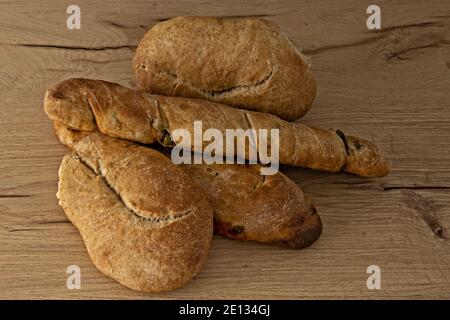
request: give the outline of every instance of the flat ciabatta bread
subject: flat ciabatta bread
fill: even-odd
[[[310,63],[307,57],[300,52],[275,24],[266,20],[254,18],[236,19],[205,17],[178,17],[159,23],[151,28],[140,42],[135,54],[133,65],[139,85],[147,92],[164,95],[206,99],[249,110],[272,113],[286,120],[294,120],[302,116],[310,109],[316,93],[316,84],[310,69]]]
[[[299,123],[288,122],[270,114],[238,109],[222,104],[200,99],[160,96],[132,90],[111,82],[85,79],[70,79],[62,82],[47,91],[44,102],[44,110],[52,120],[70,128],[81,131],[98,130],[105,134],[148,144],[158,142],[164,144],[166,140],[180,143],[170,137],[175,129],[186,129],[194,138],[194,121],[202,121],[203,131],[212,128],[220,130],[224,137],[226,129],[244,129],[265,130],[270,133],[270,129],[279,129],[279,162],[283,164],[333,172],[343,171],[367,177],[382,177],[390,171],[390,164],[383,151],[371,142],[361,138],[346,135],[338,130],[309,127]],[[237,156],[248,159],[248,154],[237,154]],[[203,148],[209,144],[205,140]]]
[[[213,232],[213,219],[211,207],[190,177],[163,155],[152,149],[139,146],[134,143],[98,134],[91,134],[76,144],[73,153],[64,157],[59,172],[59,183],[57,196],[60,204],[69,219],[78,229],[86,245],[89,254],[94,264],[100,271],[124,285],[135,290],[150,292],[158,292],[172,290],[185,284],[199,271],[208,252]]]

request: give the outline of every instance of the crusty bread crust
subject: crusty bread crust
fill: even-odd
[[[72,149],[73,149],[78,142],[85,137],[93,133],[99,132],[97,131],[99,130],[89,131],[83,131],[71,129],[69,128],[65,125],[61,123],[54,121],[56,122],[53,122],[54,131],[61,143],[67,146]]]
[[[166,134],[170,135],[175,129],[186,128],[194,137],[194,121],[202,120],[203,130],[212,128],[221,130],[224,136],[226,129],[265,129],[270,133],[270,129],[279,129],[280,140],[279,149],[279,161],[283,164],[333,172],[342,171],[368,177],[382,177],[390,171],[390,164],[383,151],[371,142],[364,139],[345,135],[338,130],[314,128],[298,123],[287,122],[271,114],[236,109],[226,105],[205,100],[152,95],[132,90],[110,82],[85,79],[69,79],[58,84],[47,91],[44,103],[45,111],[52,120],[76,130],[93,130],[98,126],[98,130],[105,134],[144,143],[163,142]],[[243,158],[248,158],[248,153],[236,155]],[[90,107],[92,116],[84,115]],[[203,148],[209,143],[205,142]]]
[[[214,230],[216,234],[222,235],[233,239],[259,242],[284,244],[294,248],[301,248],[311,245],[319,238],[322,230],[321,220],[314,205],[305,198],[300,187],[279,171],[276,175],[264,176],[260,175],[260,165],[238,165],[234,164],[210,165],[200,164],[202,165],[182,165],[183,169],[189,173],[199,184],[203,186],[214,211]]]
[[[46,91],[44,102],[45,111],[51,119],[73,129],[81,131],[96,131],[107,132],[111,136],[147,143],[156,142],[158,131],[153,128],[156,124],[157,115],[152,113],[156,110],[144,93],[135,91],[111,82],[79,78],[73,78],[61,82]]]
[[[128,287],[138,291],[155,292],[172,290],[186,284],[200,269],[209,249],[213,231],[212,209],[209,204],[198,191],[199,186],[194,183],[190,177],[163,155],[152,149],[139,146],[134,143],[94,133],[84,138],[75,145],[74,153],[64,156],[59,172],[58,199],[68,218],[78,229],[85,243],[92,261],[100,271]]]
[[[270,176],[261,176],[259,165],[242,165],[234,164],[212,165],[200,164],[202,165],[181,165],[180,167],[192,177],[203,189],[214,211],[214,232],[219,235],[238,240],[253,241],[284,244],[294,248],[302,248],[310,245],[320,237],[322,226],[319,215],[312,203],[305,199],[301,188],[280,172]],[[56,135],[63,144],[73,148],[79,140],[92,133],[87,131],[76,131],[55,122],[54,126]]]
[[[133,65],[138,83],[145,91],[156,94],[205,99],[255,111],[272,113],[286,120],[294,120],[302,116],[311,108],[316,92],[316,84],[310,69],[309,59],[298,50],[286,36],[281,33],[278,26],[266,20],[257,18],[233,19],[206,17],[178,17],[160,23],[151,28],[140,42],[135,54]]]

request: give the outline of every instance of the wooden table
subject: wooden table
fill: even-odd
[[[382,30],[368,30],[366,25],[368,1],[218,1],[76,1],[81,9],[81,30],[67,30],[66,23],[68,3],[59,1],[14,1],[0,0],[0,298],[141,298],[145,299],[164,298],[255,298],[295,299],[312,298],[450,298],[450,244],[444,229],[450,226],[450,7],[449,1],[376,1],[381,8]],[[62,157],[68,150],[57,141],[43,109],[43,98],[46,88],[68,77],[84,77],[111,80],[131,87],[136,86],[130,64],[134,48],[147,29],[159,21],[178,15],[261,16],[278,23],[295,44],[311,56],[318,85],[318,94],[311,112],[300,121],[305,123],[336,128],[371,139],[385,149],[392,160],[392,173],[383,179],[366,179],[345,174],[332,174],[294,168],[282,168],[315,201],[324,222],[323,236],[312,247],[299,251],[252,243],[245,243],[219,238],[214,239],[211,252],[201,273],[185,287],[170,293],[156,295],[133,292],[101,274],[91,263],[79,234],[67,220],[56,199],[57,171]],[[66,268],[73,264],[81,266],[81,290],[67,290],[66,285]],[[378,265],[381,269],[381,290],[369,290],[366,285],[368,265]]]

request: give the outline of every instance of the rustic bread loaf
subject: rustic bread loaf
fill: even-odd
[[[225,137],[225,129],[263,129],[268,130],[279,129],[279,162],[283,164],[333,172],[342,171],[368,177],[382,177],[390,171],[390,164],[383,151],[371,142],[361,138],[346,135],[339,130],[314,128],[298,123],[290,123],[270,114],[236,109],[226,105],[198,99],[158,96],[132,90],[110,82],[85,79],[69,79],[58,84],[47,91],[44,103],[45,112],[53,120],[75,130],[98,130],[105,134],[148,144],[158,142],[164,144],[167,140],[180,143],[171,139],[171,134],[175,129],[185,128],[194,137],[194,122],[200,120],[203,125],[203,131],[212,128],[220,130]],[[237,154],[237,156],[248,159],[248,154]]]
[[[135,54],[133,66],[139,84],[146,92],[164,95],[206,99],[249,110],[272,113],[285,120],[294,120],[302,116],[311,108],[316,92],[316,84],[310,69],[309,59],[298,50],[286,36],[281,33],[279,27],[267,20],[254,18],[230,19],[207,17],[178,17],[160,23],[151,28],[140,42]]]
[[[322,226],[319,214],[313,204],[306,199],[300,187],[280,172],[270,176],[261,176],[259,165],[242,165],[234,164],[212,165],[203,164],[199,165],[181,165],[180,167],[186,172],[202,187],[214,211],[214,233],[233,239],[268,243],[283,244],[293,248],[302,248],[310,245],[320,237]],[[54,124],[55,132],[60,141],[72,148],[84,137],[93,132],[87,131],[77,131],[55,122]]]
[[[191,175],[200,185],[204,186],[204,190],[214,210],[214,233],[233,239],[255,241],[267,243],[283,244],[293,248],[301,248],[309,246],[320,237],[322,229],[321,219],[315,207],[303,194],[302,189],[281,172],[268,176],[260,175],[260,165],[247,165],[225,164],[209,165],[202,164],[198,165],[182,165],[183,169]]]
[[[213,232],[213,219],[211,207],[190,177],[163,155],[156,151],[131,142],[94,133],[84,138],[74,146],[74,152],[64,157],[59,172],[59,183],[57,197],[68,218],[78,229],[86,245],[89,254],[96,267],[103,273],[130,288],[141,291],[156,292],[172,290],[185,284],[199,271],[208,252]]]

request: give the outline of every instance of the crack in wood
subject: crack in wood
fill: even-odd
[[[233,19],[252,18],[262,18],[274,16],[276,15],[266,14],[251,14],[249,15],[224,15],[212,16],[215,18],[224,18]],[[172,16],[170,17],[165,17],[157,19],[156,21],[161,22],[163,22],[171,19],[176,17],[177,16]]]
[[[274,16],[276,15],[266,14],[250,14],[248,15],[222,15],[216,16],[214,17],[221,18],[237,19],[250,18],[262,18]]]
[[[333,45],[325,46],[317,48],[307,49],[302,50],[303,53],[307,55],[312,55],[321,53],[325,51],[340,49],[356,46],[360,46],[368,44],[372,42],[380,40],[386,36],[393,31],[399,30],[403,30],[411,28],[424,27],[439,27],[445,25],[435,22],[424,22],[422,23],[410,24],[406,25],[394,26],[386,28],[376,31],[376,33],[380,35],[371,37],[368,39],[364,39],[360,41],[345,44],[337,45]],[[369,31],[367,32],[373,33],[373,31]]]
[[[326,51],[340,49],[365,45],[370,43],[381,39],[386,37],[386,35],[380,35],[382,36],[378,36],[372,37],[368,39],[364,39],[360,41],[345,44],[335,45],[324,46],[322,47],[309,49],[305,49],[301,50],[304,54],[308,55],[312,55],[319,54]]]
[[[128,63],[130,60],[129,58],[123,59],[107,60],[101,61],[85,58],[82,59],[71,59],[70,62],[84,62],[98,64],[114,63],[127,61]],[[47,68],[46,70],[48,70]]]
[[[18,228],[16,229],[9,229],[8,232],[12,233],[16,232],[20,232],[37,231],[47,231],[52,229],[33,228]]]
[[[399,185],[387,186],[383,184],[372,183],[366,181],[360,182],[351,182],[335,181],[330,184],[338,185],[342,185],[355,186],[359,188],[372,189],[376,189],[382,191],[405,190],[450,190],[449,186],[422,185],[405,186]]]
[[[40,225],[53,224],[70,223],[70,221],[69,220],[53,220],[49,221],[42,221],[35,223]]]
[[[444,186],[389,186],[387,187],[381,187],[381,190],[385,191],[396,190],[406,190],[404,189],[411,190],[450,190],[450,187]]]
[[[448,237],[446,229],[444,225],[440,221],[438,217],[438,211],[431,201],[411,190],[404,190],[403,194],[405,198],[404,203],[411,209],[418,213],[420,216],[426,223],[432,231],[438,238],[446,240]]]
[[[431,18],[444,19],[449,19],[450,17],[450,15],[433,15],[435,16],[431,16]]]
[[[70,46],[57,45],[41,44],[36,44],[20,43],[14,45],[18,46],[36,48],[48,48],[53,49],[72,50],[93,51],[117,50],[124,49],[129,49],[133,51],[136,49],[136,46],[128,45],[113,46],[93,47]]]
[[[433,43],[425,45],[407,48],[398,52],[395,52],[389,55],[388,55],[386,60],[390,60],[396,58],[402,60],[407,60],[411,58],[405,57],[400,57],[402,54],[417,50],[429,48],[438,48],[442,46],[444,44],[450,44],[450,41],[440,40]]]
[[[384,27],[376,32],[381,33],[391,32],[397,30],[403,30],[411,28],[415,28],[432,27],[438,27],[443,26],[445,25],[432,21],[428,22],[414,23],[413,24],[401,25],[384,28],[386,27]],[[366,33],[372,32],[374,31],[366,31]]]
[[[55,230],[53,229],[44,228],[40,228],[22,227],[24,228],[18,228],[10,229],[7,231],[11,233],[18,232],[39,231],[44,230]],[[70,221],[66,219],[67,220],[58,220],[42,221],[36,222],[36,225],[44,225],[63,224],[68,224],[71,222]]]
[[[33,195],[27,194],[0,194],[0,198],[23,198],[30,197]]]
[[[60,69],[54,68],[48,68],[44,70],[47,70],[45,71],[54,72],[85,72],[85,70],[79,69],[70,69],[64,68]]]
[[[147,30],[151,27],[143,25],[127,25],[119,23],[112,21],[101,21],[105,24],[110,25],[116,28],[125,29],[141,29],[146,31]]]

